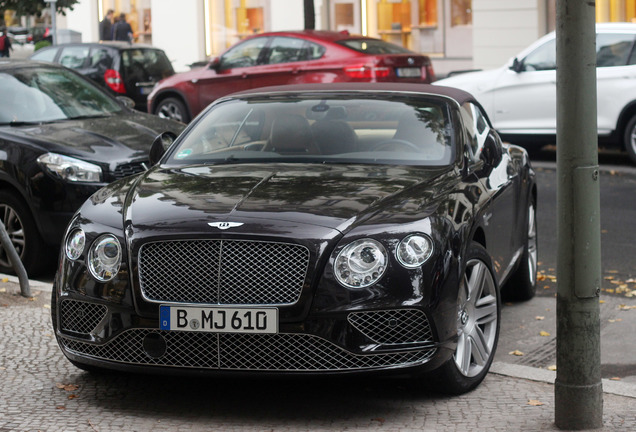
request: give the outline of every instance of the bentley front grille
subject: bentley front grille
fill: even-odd
[[[253,305],[279,305],[292,304],[298,301],[307,272],[309,260],[309,252],[306,247],[294,244],[230,240],[183,240],[146,243],[142,246],[139,253],[139,273],[141,290],[145,298],[152,301],[162,302]]]
[[[351,325],[375,343],[384,344],[395,344],[414,343],[433,342],[432,333],[428,320],[423,312],[417,309],[396,309],[394,310],[387,310],[356,312],[348,314],[348,320]]]
[[[61,339],[66,349],[75,354],[106,360],[138,365],[155,365],[222,370],[311,372],[326,371],[365,370],[418,365],[424,363],[432,357],[436,348],[415,351],[377,354],[354,354],[324,339],[313,335],[284,333],[263,335],[255,334],[219,334],[199,332],[174,332],[145,329],[129,329],[103,345],[97,345],[66,338]],[[153,332],[165,339],[165,353],[159,357],[149,355],[144,351],[143,344],[144,339]]]
[[[99,323],[103,320],[107,313],[107,306],[81,301],[67,299],[60,302],[60,326],[62,331],[72,332],[87,335],[91,333]]]

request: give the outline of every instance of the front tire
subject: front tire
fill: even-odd
[[[632,162],[636,164],[636,114],[628,121],[624,134],[624,143],[625,149]]]
[[[32,214],[24,202],[14,194],[5,190],[0,190],[0,219],[4,224],[8,235],[29,276],[34,276],[39,274],[44,270],[45,266],[49,261],[48,257],[42,255],[47,249],[37,229]],[[0,272],[12,274],[16,273],[7,253],[0,245]]]
[[[437,370],[433,372],[432,377],[434,388],[441,393],[457,395],[465,393],[477,387],[484,379],[492,363],[494,357],[499,335],[501,306],[499,291],[495,280],[490,257],[484,247],[472,242],[467,251],[466,266],[458,294],[457,305],[457,345],[453,356]]]
[[[170,97],[161,101],[157,106],[154,113],[161,118],[165,118],[174,120],[179,121],[183,123],[187,123],[191,120],[185,105],[181,100],[174,97]]]

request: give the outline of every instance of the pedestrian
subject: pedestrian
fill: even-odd
[[[118,20],[114,25],[112,30],[113,36],[113,40],[133,42],[133,32],[130,24],[126,21],[126,17],[124,13],[121,13]]]
[[[0,27],[0,57],[10,57],[10,49],[12,49],[11,44],[10,38],[8,37],[6,27],[2,27],[1,29]]]
[[[99,25],[99,30],[100,40],[112,40],[112,29],[113,25],[112,20],[115,12],[111,9],[109,9],[106,14],[104,18]]]

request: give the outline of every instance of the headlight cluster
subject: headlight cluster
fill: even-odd
[[[334,270],[336,279],[343,285],[350,288],[363,288],[374,284],[382,277],[386,270],[388,261],[388,254],[385,247],[379,242],[373,239],[367,238],[354,241],[345,246],[336,257]],[[403,267],[411,269],[419,267],[431,257],[433,250],[433,242],[427,235],[408,235],[400,241],[396,249],[396,259]]]
[[[51,172],[55,174],[64,180],[72,182],[80,182],[97,183],[101,181],[102,173],[102,169],[97,165],[78,159],[54,153],[45,153],[37,158],[38,162]]]
[[[94,278],[101,282],[107,282],[115,277],[120,268],[122,260],[122,249],[120,243],[116,237],[110,234],[106,234],[97,238],[91,245],[88,251],[87,262],[88,269]],[[85,233],[80,229],[75,229],[67,236],[65,247],[65,251],[67,258],[74,261],[78,259],[84,251],[86,244],[86,240]]]

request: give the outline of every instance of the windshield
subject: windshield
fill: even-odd
[[[451,126],[448,103],[443,99],[430,96],[399,96],[371,93],[363,96],[350,94],[334,95],[330,93],[328,98],[321,95],[302,95],[290,94],[260,98],[233,99],[217,104],[200,119],[170,151],[166,159],[167,164],[262,162],[294,162],[388,164],[437,166],[450,164],[453,159],[453,130]]]
[[[120,105],[98,88],[70,71],[58,68],[36,67],[29,67],[7,71],[0,73],[0,124],[13,124],[49,122],[69,119],[107,116],[123,109]]]

